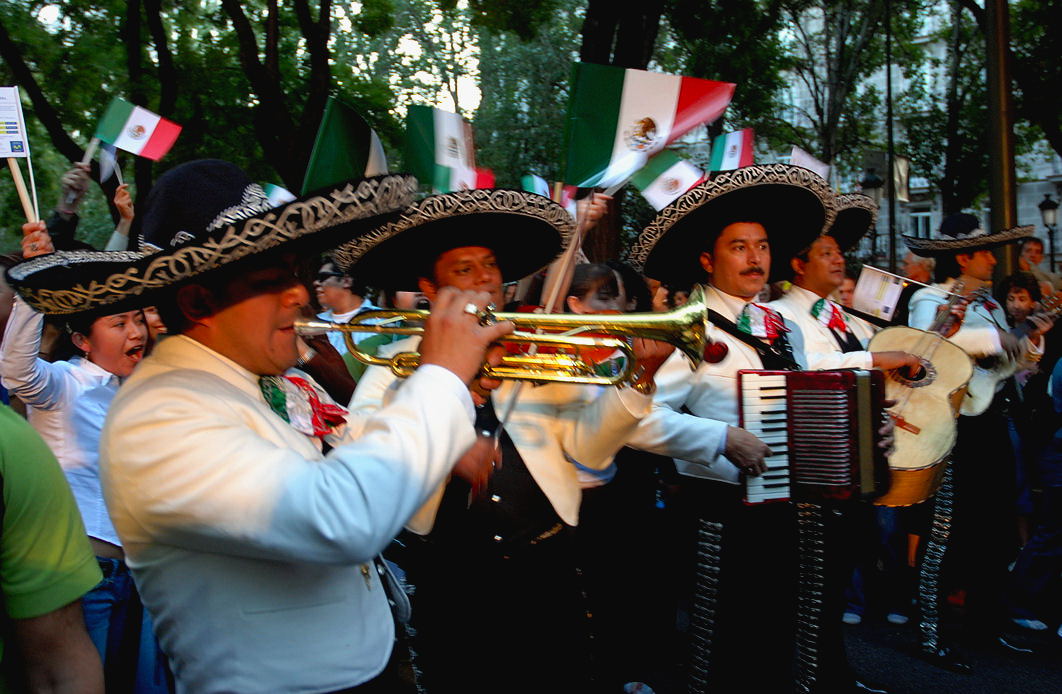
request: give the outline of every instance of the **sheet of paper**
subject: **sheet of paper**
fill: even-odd
[[[869,266],[864,265],[856,284],[853,297],[853,308],[870,315],[887,320],[891,319],[896,310],[900,295],[906,284],[902,278]]]

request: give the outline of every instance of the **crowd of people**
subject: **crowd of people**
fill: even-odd
[[[114,198],[121,220],[104,253],[76,242],[77,206],[89,187],[85,166],[66,172],[60,203],[48,221],[24,224],[21,254],[9,257],[0,303],[0,470],[4,500],[0,572],[6,610],[4,678],[13,690],[80,692],[832,692],[885,691],[849,666],[844,627],[877,616],[911,631],[927,658],[954,669],[972,667],[962,647],[975,642],[1018,653],[1030,650],[1022,636],[1062,628],[1059,580],[1062,564],[1062,366],[1053,324],[1062,278],[1043,267],[1043,245],[1027,227],[985,231],[973,214],[951,214],[933,239],[907,238],[906,288],[891,321],[856,311],[852,251],[875,224],[877,208],[865,195],[838,195],[815,173],[788,165],[753,166],[700,183],[658,214],[621,259],[569,266],[565,249],[596,223],[608,199],[589,195],[576,221],[562,206],[529,192],[489,189],[419,196],[415,179],[397,174],[347,181],[275,207],[243,171],[229,162],[199,159],[164,172],[135,211],[125,187]],[[927,387],[955,366],[936,358],[928,334],[959,349],[970,386],[947,394],[953,428],[945,456],[914,472],[926,491],[900,503],[873,504],[888,485],[908,484],[897,461],[924,426],[914,408],[867,414],[880,477],[825,494],[785,467],[787,422],[774,439],[757,419],[787,412],[749,410],[741,390],[749,372],[884,372],[892,394]],[[558,285],[553,313],[568,313],[592,335],[607,331],[611,314],[658,313],[683,348],[642,335],[573,351],[504,340],[535,325],[495,317],[540,312]],[[1021,270],[993,286],[996,247],[1021,243]],[[541,368],[575,357],[567,371],[620,382],[590,385],[544,375]],[[876,348],[876,337],[898,325],[917,328],[910,343]],[[698,325],[708,328],[692,365],[688,347]]]

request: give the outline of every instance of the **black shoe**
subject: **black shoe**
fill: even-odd
[[[996,637],[994,645],[999,649],[1007,653],[1019,655],[1032,655],[1036,653],[1036,649],[1032,647],[1027,643],[1008,635],[1000,635]]]

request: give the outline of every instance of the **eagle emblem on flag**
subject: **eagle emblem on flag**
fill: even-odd
[[[143,138],[146,133],[146,130],[144,126],[140,124],[135,124],[129,128],[127,132],[129,137],[135,140]]]
[[[674,177],[668,177],[662,181],[661,186],[664,193],[672,194],[678,192],[681,184],[678,178]]]
[[[656,143],[658,138],[657,133],[657,125],[651,117],[645,117],[636,121],[625,133],[625,139],[629,148],[636,151],[644,151],[653,147]]]

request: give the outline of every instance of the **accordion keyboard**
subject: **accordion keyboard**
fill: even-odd
[[[744,372],[741,376],[741,399],[740,422],[742,427],[756,436],[770,448],[772,454],[766,459],[767,471],[758,477],[746,477],[746,502],[757,503],[775,500],[788,500],[790,496],[789,427],[786,378],[784,374],[766,372],[762,373]]]

